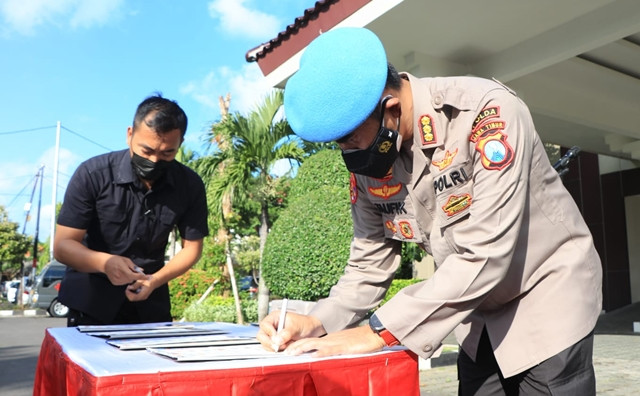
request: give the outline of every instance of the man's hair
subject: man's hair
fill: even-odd
[[[401,82],[402,78],[398,72],[395,68],[391,63],[387,63],[387,77],[385,85],[385,88],[389,88],[397,90],[401,89]],[[381,118],[382,109],[378,104],[370,116],[379,121]]]
[[[401,81],[402,79],[398,72],[395,68],[390,62],[386,65],[388,66],[387,77],[385,85],[386,88],[390,88],[398,90],[401,88]]]
[[[146,125],[157,133],[166,133],[179,128],[183,139],[186,132],[187,126],[187,116],[181,107],[174,101],[162,97],[161,93],[157,93],[143,100],[139,105],[134,116],[133,127],[134,132],[139,125],[144,122]],[[146,119],[151,113],[151,117]]]

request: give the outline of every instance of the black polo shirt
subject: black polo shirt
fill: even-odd
[[[176,226],[184,240],[198,240],[208,235],[206,194],[202,180],[194,171],[176,161],[171,162],[164,176],[155,182],[151,190],[147,190],[134,173],[132,168],[129,150],[125,149],[91,158],[80,165],[69,182],[57,223],[64,226],[88,230],[82,244],[93,250],[128,257],[148,274],[154,273],[164,265],[164,258],[170,232]],[[124,286],[113,286],[104,274],[90,274],[68,269],[60,288],[59,299],[65,305],[108,323],[114,318],[125,299]],[[160,304],[150,311],[162,308],[163,315],[170,311],[167,285],[152,292],[145,305]]]

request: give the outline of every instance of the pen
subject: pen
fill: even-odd
[[[139,273],[144,274],[144,270],[136,265],[135,267],[134,265],[134,271]],[[141,287],[139,287],[139,288],[133,291],[133,292],[137,294],[138,293],[141,291]],[[130,283],[130,285],[134,284],[136,282],[134,279],[134,281]]]
[[[284,298],[282,302],[277,331],[276,334],[278,334],[283,330],[286,317],[288,299]],[[273,348],[275,352],[279,352],[278,351],[280,345],[275,343],[274,342],[273,347]]]

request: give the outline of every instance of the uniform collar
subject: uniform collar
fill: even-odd
[[[133,183],[137,178],[134,174],[131,163],[131,158],[129,149],[124,149],[118,153],[118,158],[116,164],[115,171],[114,180],[116,184],[122,184]]]

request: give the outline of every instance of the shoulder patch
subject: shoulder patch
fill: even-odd
[[[436,143],[436,135],[435,126],[433,122],[433,118],[429,115],[422,115],[419,119],[418,126],[421,133],[420,135],[423,145],[427,145]]]
[[[350,173],[350,199],[352,204],[355,204],[357,201],[358,195],[356,178],[354,173]]]
[[[484,134],[492,131],[499,130],[504,130],[506,126],[505,122],[501,120],[489,120],[488,122],[482,123],[472,130],[469,140],[474,143]]]
[[[472,125],[472,131],[476,129],[476,127],[488,119],[498,117],[500,116],[500,106],[493,106],[491,107],[487,107],[480,111],[478,115]]]
[[[481,137],[474,148],[481,153],[481,162],[484,167],[489,170],[501,170],[511,163],[514,157],[514,153],[512,148],[507,142],[507,136],[500,131],[497,131]]]

